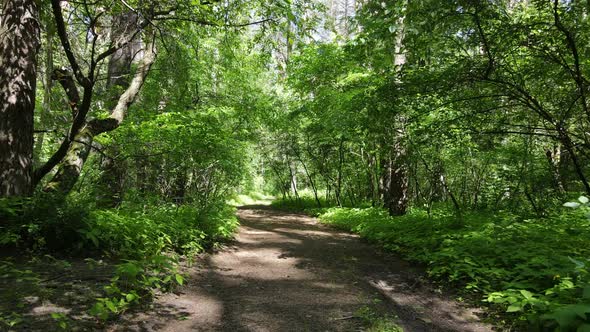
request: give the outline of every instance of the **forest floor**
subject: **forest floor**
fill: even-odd
[[[111,331],[326,331],[446,331],[492,331],[491,327],[478,319],[479,311],[456,301],[452,297],[426,281],[421,271],[403,260],[361,241],[357,236],[338,231],[318,223],[316,219],[303,215],[276,211],[264,206],[246,206],[237,211],[242,225],[234,242],[218,252],[205,255],[191,268],[187,269],[187,285],[178,292],[160,295],[149,309],[127,313],[110,327]]]

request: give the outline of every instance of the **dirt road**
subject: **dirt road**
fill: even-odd
[[[218,253],[207,255],[190,270],[188,285],[177,294],[167,294],[158,298],[150,311],[126,315],[115,330],[164,331],[361,331],[367,327],[367,321],[359,316],[384,317],[398,316],[397,323],[406,331],[491,331],[490,327],[479,322],[473,310],[464,307],[433,290],[408,263],[363,242],[355,236],[320,225],[315,219],[301,215],[275,211],[261,206],[241,208],[238,213],[242,225],[234,243]]]

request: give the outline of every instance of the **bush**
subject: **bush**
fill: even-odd
[[[85,227],[80,230],[82,237],[82,243],[85,247],[99,249],[108,254],[130,258],[139,258],[157,254],[167,251],[171,251],[181,254],[193,254],[213,245],[218,242],[230,238],[238,224],[233,208],[226,206],[215,207],[204,213],[191,206],[164,205],[146,209],[108,210],[93,211],[85,221]]]
[[[337,207],[337,201],[326,200],[324,195],[320,193],[318,198],[320,202],[320,207],[311,190],[302,190],[299,194],[299,198],[290,198],[274,200],[271,204],[273,208],[285,211],[295,212],[302,211],[310,215],[317,216],[326,212],[331,207]],[[360,202],[357,206],[365,207],[369,207],[371,203],[365,202]],[[344,205],[351,208],[349,201],[347,200]]]
[[[364,209],[334,208],[319,216],[322,222],[353,232],[388,249],[402,254],[405,258],[426,265],[428,274],[435,279],[463,286],[466,292],[478,295],[493,308],[504,311],[508,317],[516,321],[528,319],[529,323],[539,328],[560,324],[562,332],[590,323],[590,295],[588,267],[590,260],[590,222],[579,212],[569,212],[544,219],[527,219],[504,212],[494,215],[483,213],[465,214],[460,222],[450,213],[440,213],[430,218],[422,211],[414,211],[406,216],[391,218],[384,209],[372,208]]]
[[[176,206],[172,204],[143,207],[137,204],[128,204],[122,209],[95,210],[88,202],[69,200],[55,200],[43,199],[39,197],[23,200],[0,200],[0,216],[5,220],[0,229],[0,246],[32,250],[38,257],[41,252],[52,252],[111,257],[116,264],[115,274],[104,288],[105,296],[98,298],[96,304],[89,310],[90,314],[103,320],[122,313],[133,305],[151,297],[156,290],[164,291],[172,289],[176,285],[183,284],[184,278],[179,272],[179,255],[184,255],[190,259],[193,255],[230,238],[238,225],[234,208],[222,203],[210,204],[206,210],[187,205]],[[18,324],[17,318],[0,315],[0,326]],[[63,323],[68,318],[57,315],[53,317]],[[19,269],[12,269],[20,274]],[[4,274],[10,279],[12,275]]]
[[[23,249],[44,250],[56,252],[70,250],[78,245],[80,237],[79,230],[84,228],[84,220],[88,217],[91,205],[86,202],[59,199],[42,193],[31,198],[19,199],[0,199],[0,219],[4,221],[0,233],[0,246],[9,247],[18,247]]]
[[[164,251],[173,251],[180,254],[186,254],[200,251],[230,237],[238,225],[234,208],[222,203],[210,205],[205,211],[189,205],[159,205],[151,207],[144,207],[137,205],[128,205],[124,208],[97,210],[86,202],[49,199],[42,196],[23,200],[0,200],[0,216],[4,222],[0,227],[0,246],[14,246],[26,249],[43,250],[53,252],[76,251],[80,254],[97,251],[121,258],[137,258],[160,253]]]

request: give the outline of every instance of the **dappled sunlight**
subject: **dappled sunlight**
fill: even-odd
[[[249,235],[267,235],[271,233],[272,232],[266,231],[260,231],[250,230],[246,230],[242,233]]]
[[[177,1],[4,0],[0,5],[0,331],[301,331],[476,332],[494,330],[576,331],[590,326],[590,0],[423,1],[397,0],[217,0]]]
[[[280,232],[289,232],[295,234],[307,236],[328,237],[332,237],[337,236],[333,233],[319,230],[298,230],[282,228],[278,228],[274,229],[275,231]],[[342,235],[347,236],[353,237],[353,235],[345,234]],[[338,236],[341,234],[337,234]]]
[[[68,314],[73,310],[68,308],[62,307],[48,301],[44,302],[40,305],[33,307],[30,313],[30,315],[37,316],[48,315],[52,313],[59,313]]]
[[[437,331],[450,321],[450,326],[462,326],[461,331],[485,331],[471,328],[470,323],[461,313],[453,316],[451,310],[460,308],[416,289],[416,295],[408,295],[409,276],[398,274],[400,269],[409,274],[404,262],[391,261],[387,264],[374,248],[360,242],[358,238],[317,224],[313,218],[265,210],[240,210],[242,225],[235,242],[225,250],[205,257],[190,273],[187,288],[180,293],[162,295],[156,302],[160,313],[163,308],[175,314],[165,317],[149,317],[149,313],[133,318],[139,326],[156,328],[163,331],[219,330],[224,331],[301,331],[307,330],[330,331],[357,331],[362,325],[358,319],[351,319],[357,311],[368,306],[383,312],[398,312],[401,316],[400,324],[410,331]],[[389,284],[392,280],[402,292],[392,295]],[[380,274],[396,277],[393,279],[375,279]]]
[[[444,328],[451,329],[461,327],[461,331],[470,332],[484,332],[489,331],[489,327],[476,324],[479,320],[477,314],[481,314],[481,310],[463,307],[452,301],[433,294],[426,296],[422,293],[414,290],[408,291],[408,285],[402,287],[391,285],[387,280],[376,280],[369,283],[400,307],[409,308],[416,314],[419,319],[432,321],[436,321],[439,326]]]
[[[340,284],[329,282],[321,282],[317,281],[319,282],[313,282],[310,284],[316,287],[328,289],[345,289],[346,286],[342,284]]]

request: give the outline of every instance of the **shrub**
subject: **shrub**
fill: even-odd
[[[319,216],[322,222],[353,232],[388,249],[399,253],[408,259],[425,265],[429,275],[437,280],[463,286],[466,292],[478,295],[493,308],[505,311],[507,316],[517,321],[528,320],[531,325],[540,328],[558,324],[563,332],[590,323],[590,312],[588,305],[590,294],[588,268],[590,229],[590,221],[579,211],[558,214],[546,219],[529,219],[503,212],[494,215],[487,213],[471,213],[462,216],[461,222],[456,221],[457,217],[449,213],[442,212],[430,218],[423,212],[415,210],[406,216],[391,218],[384,209],[374,208],[362,209],[334,208]]]

